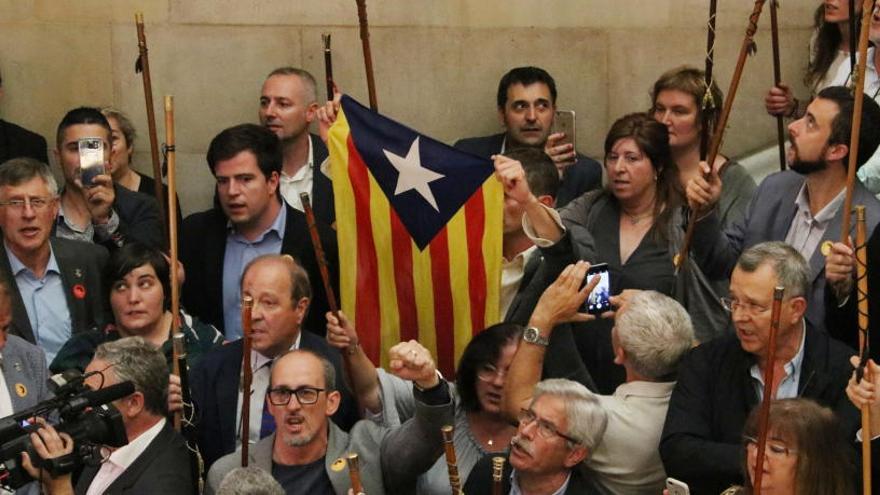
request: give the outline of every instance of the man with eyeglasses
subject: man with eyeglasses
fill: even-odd
[[[338,352],[313,333],[302,331],[302,324],[310,306],[312,290],[307,272],[291,256],[271,254],[257,257],[246,266],[240,284],[242,295],[253,297],[251,362],[253,374],[250,408],[249,439],[252,444],[270,435],[276,427],[264,400],[270,381],[270,373],[277,358],[292,349],[308,349],[325,357],[332,365],[338,375],[342,376],[342,361]],[[236,450],[241,444],[242,393],[241,388],[243,341],[240,339],[206,353],[190,372],[190,385],[197,416],[196,427],[198,442],[207,468],[219,458]],[[342,383],[338,388],[339,405],[329,414],[340,428],[348,430],[358,418],[354,400],[346,386]]]
[[[677,383],[673,391],[660,444],[660,453],[669,476],[688,483],[694,493],[719,493],[729,486],[743,483],[740,461],[743,457],[742,433],[749,411],[759,405],[766,385],[763,380],[765,367],[774,366],[773,399],[801,397],[809,398],[834,410],[841,424],[841,433],[848,442],[854,437],[858,423],[858,412],[847,399],[845,391],[851,369],[849,359],[853,351],[816,328],[805,317],[810,289],[810,268],[802,256],[790,245],[777,241],[758,244],[744,251],[731,275],[729,298],[723,302],[729,310],[736,333],[704,343],[689,353],[680,364]],[[774,290],[778,285],[786,289],[781,304],[774,363],[768,363],[769,342]]]
[[[513,495],[529,494],[546,495],[602,494],[607,492],[597,486],[581,465],[595,450],[601,441],[607,427],[607,416],[599,401],[598,397],[581,384],[565,379],[548,379],[538,383],[528,407],[522,409],[518,417],[518,430],[511,442],[511,447],[502,477],[503,488],[502,493]],[[474,467],[464,487],[464,493],[491,493],[492,486],[492,454],[480,460]]]
[[[417,477],[431,466],[442,452],[441,426],[453,422],[453,404],[448,385],[438,374],[430,353],[415,341],[399,343],[389,350],[390,368],[397,377],[412,381],[416,407],[415,416],[396,428],[381,427],[368,420],[359,421],[347,434],[328,419],[339,406],[340,396],[336,388],[336,370],[323,356],[307,350],[293,350],[279,358],[272,370],[271,383],[265,398],[277,428],[274,434],[261,440],[249,451],[249,465],[260,467],[272,473],[288,494],[346,494],[351,486],[346,456],[353,453],[358,455],[361,478],[366,494],[414,493]],[[225,474],[241,464],[241,455],[237,452],[219,459],[209,471],[207,494],[213,494]]]
[[[12,322],[10,333],[42,347],[49,363],[72,334],[83,332],[107,322],[109,313],[102,289],[101,274],[107,259],[107,251],[102,247],[86,242],[50,237],[58,208],[57,184],[48,166],[30,158],[16,158],[0,164],[0,229],[2,229],[3,247],[0,251],[0,276],[9,285],[12,308]]]

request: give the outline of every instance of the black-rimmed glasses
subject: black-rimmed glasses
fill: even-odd
[[[317,402],[320,393],[326,389],[306,386],[302,386],[294,390],[284,387],[278,387],[267,389],[267,395],[271,404],[277,406],[287,405],[290,401],[291,397],[295,395],[300,405],[310,405]]]

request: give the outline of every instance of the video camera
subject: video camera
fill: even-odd
[[[127,381],[93,391],[83,383],[90,374],[84,375],[73,369],[48,379],[49,387],[55,396],[31,408],[0,419],[0,483],[11,488],[18,488],[34,479],[21,466],[21,452],[27,452],[33,464],[47,470],[54,476],[72,472],[84,464],[99,464],[102,459],[101,446],[122,447],[128,442],[121,414],[110,402],[128,396],[135,391],[134,385]],[[42,427],[29,421],[36,417],[59,419],[54,428],[71,436],[74,444],[73,452],[65,456],[46,460],[38,455],[31,444],[30,434]]]

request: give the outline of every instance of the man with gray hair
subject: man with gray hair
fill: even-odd
[[[262,125],[277,135],[283,146],[283,162],[280,184],[280,193],[287,203],[297,210],[303,211],[300,193],[305,192],[309,194],[316,217],[324,223],[331,225],[335,219],[331,179],[321,171],[320,166],[328,158],[328,151],[323,141],[316,135],[309,133],[309,126],[315,119],[318,107],[315,77],[303,69],[291,67],[281,67],[270,72],[263,84],[260,99],[259,118]]]
[[[270,473],[263,469],[253,466],[235,468],[225,475],[218,488],[216,494],[219,495],[285,495],[284,490],[277,480],[274,479]]]
[[[29,158],[16,158],[0,164],[0,227],[2,231],[3,247],[0,251],[0,277],[9,284],[13,319],[10,333],[40,346],[50,363],[71,334],[82,332],[108,321],[108,311],[101,283],[101,274],[108,255],[103,247],[87,242],[51,237],[59,203],[57,184],[47,165]]]
[[[764,390],[763,375],[766,365],[774,366],[773,398],[778,399],[800,397],[810,398],[834,410],[841,423],[841,431],[850,442],[857,429],[858,412],[848,401],[844,391],[852,368],[848,360],[853,351],[814,327],[805,317],[812,280],[810,267],[800,253],[786,243],[776,241],[757,244],[744,251],[737,261],[730,280],[730,296],[722,301],[730,312],[736,333],[700,345],[686,356],[679,370],[679,378],[672,395],[660,445],[660,453],[668,474],[687,483],[696,493],[719,493],[730,485],[743,483],[740,461],[743,457],[742,429],[750,410],[759,405]],[[785,292],[781,304],[774,363],[767,363],[774,290],[777,286],[784,287]]]
[[[129,444],[112,451],[106,461],[97,466],[85,466],[77,479],[75,493],[89,495],[104,493],[186,495],[195,494],[195,487],[188,468],[190,460],[187,447],[183,439],[166,419],[166,398],[169,380],[164,355],[141,337],[128,337],[100,345],[85,372],[93,374],[86,379],[86,384],[95,390],[125,382],[132,382],[135,392],[112,403],[121,414]],[[31,437],[36,451],[44,458],[54,458],[71,452],[74,447],[71,437],[64,433],[59,434],[52,426],[47,426]],[[51,478],[44,472],[43,477],[48,494],[74,493],[71,474]],[[32,476],[40,475],[31,465],[30,459],[25,458],[24,464]]]
[[[579,465],[597,449],[605,432],[608,419],[598,397],[581,384],[565,379],[548,379],[538,383],[529,404],[519,412],[517,434],[512,438],[510,451],[503,475],[503,493],[514,495],[525,493],[543,495],[568,494],[605,494]],[[464,493],[490,493],[492,485],[492,458],[497,456],[487,455],[474,466],[464,488]]]
[[[628,291],[625,297],[613,298],[619,304],[611,337],[614,362],[625,368],[626,382],[617,387],[613,395],[597,397],[608,416],[608,424],[604,440],[591,453],[585,464],[595,475],[595,481],[610,493],[620,493],[653,495],[662,492],[666,475],[657,449],[680,359],[692,347],[694,332],[689,315],[681,305],[669,297],[654,291]],[[556,339],[567,339],[571,345],[545,347],[536,339],[525,339],[511,364],[505,386],[504,409],[507,416],[513,418],[521,404],[531,399],[533,385],[540,379],[543,362],[558,358],[563,348],[574,349],[570,328],[559,323],[593,317],[579,312],[592,288],[592,284],[582,285],[590,265],[582,261],[565,268],[557,279],[542,295],[529,321],[529,330],[549,337],[551,331]],[[583,362],[574,360],[581,370],[570,370],[571,377],[587,374]]]

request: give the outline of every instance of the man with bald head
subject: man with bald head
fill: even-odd
[[[263,399],[269,384],[269,375],[275,360],[292,349],[307,349],[325,357],[337,373],[341,373],[341,356],[322,339],[311,333],[300,331],[310,304],[312,291],[307,272],[288,255],[263,255],[255,259],[246,267],[241,280],[241,295],[253,297],[252,320],[252,345],[251,358],[253,378],[250,406],[249,438],[252,443],[274,432],[274,423],[265,408]],[[243,343],[240,339],[206,354],[191,372],[191,390],[197,414],[197,429],[198,441],[207,468],[220,457],[234,451],[241,444],[240,425],[242,398],[240,383]],[[357,419],[352,397],[345,387],[340,387],[338,410],[330,413],[339,426],[346,429]]]
[[[303,211],[300,193],[306,192],[310,195],[312,206],[318,219],[329,225],[335,220],[332,186],[328,177],[321,172],[320,166],[328,156],[327,148],[319,137],[309,133],[309,124],[315,120],[318,105],[315,79],[310,73],[302,69],[290,67],[281,67],[272,71],[264,81],[261,92],[259,114],[260,123],[278,136],[282,143],[284,156],[280,185],[280,191],[286,202],[296,209]]]

